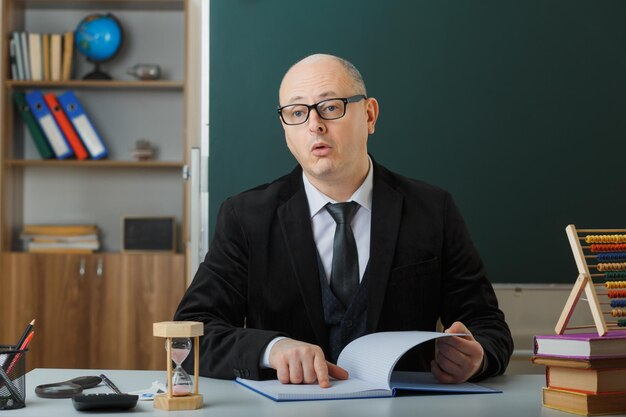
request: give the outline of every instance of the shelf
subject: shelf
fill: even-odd
[[[144,89],[165,90],[169,89],[174,90],[182,90],[184,85],[183,81],[160,80],[152,81],[87,81],[81,80],[59,81],[54,82],[50,81],[23,81],[7,80],[5,85],[9,88],[31,88],[54,89],[64,88],[81,89]]]
[[[35,9],[103,9],[126,10],[184,10],[184,0],[88,0],[18,0],[17,3],[23,5],[23,7]]]
[[[76,160],[6,160],[5,162],[8,166],[23,167],[51,167],[58,168],[73,167],[90,169],[93,168],[128,168],[151,169],[182,169],[185,162],[163,161],[130,161],[108,160],[86,160],[82,161]]]

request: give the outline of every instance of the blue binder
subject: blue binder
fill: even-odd
[[[73,91],[67,91],[57,97],[62,108],[74,127],[84,144],[92,159],[100,159],[105,158],[108,154],[108,150],[101,138],[95,129]]]
[[[29,93],[25,94],[25,98],[31,110],[31,112],[38,122],[48,140],[57,159],[65,159],[74,155],[74,153],[62,132],[58,126],[52,114],[47,105],[41,92],[36,90]]]

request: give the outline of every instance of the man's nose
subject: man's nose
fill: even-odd
[[[318,113],[316,107],[310,110],[308,123],[308,127],[310,132],[316,134],[322,134],[326,132],[325,120],[320,117]]]

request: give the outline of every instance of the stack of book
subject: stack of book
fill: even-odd
[[[30,252],[53,253],[82,253],[87,254],[92,253],[100,248],[100,244],[98,236],[98,227],[94,225],[25,225],[21,234],[21,238],[24,245],[24,250]]]
[[[546,385],[543,389],[543,406],[581,415],[597,415],[626,413],[626,331],[613,331],[601,337],[596,333],[589,333],[535,336],[533,363],[546,366]]]
[[[51,92],[44,95],[41,91],[35,90],[25,94],[16,90],[13,94],[13,99],[19,113],[27,127],[38,151],[43,159],[55,158],[60,159],[75,157],[80,160],[105,158],[108,154],[107,148],[91,122],[74,92],[70,90],[58,95]]]
[[[63,33],[52,33],[12,32],[9,44],[11,76],[13,80],[48,81],[66,81],[71,79],[72,75],[74,56],[74,33],[70,31]]]

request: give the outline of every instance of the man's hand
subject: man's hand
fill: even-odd
[[[343,380],[348,379],[348,372],[338,366],[326,361],[322,349],[318,346],[295,340],[286,338],[275,343],[270,352],[269,361],[272,368],[276,369],[279,381],[284,384],[292,383],[294,384],[318,382],[320,387],[325,388],[330,386],[330,377]]]
[[[431,361],[431,371],[438,381],[444,383],[463,383],[473,376],[482,369],[484,356],[484,351],[482,347],[473,337],[468,329],[462,323],[457,321],[444,331],[447,333],[465,333],[469,336],[456,337],[458,336],[446,337],[437,339],[437,353],[436,360]]]

